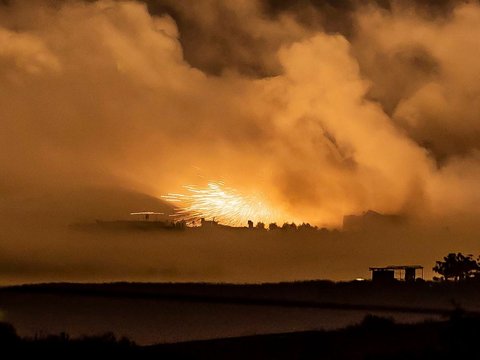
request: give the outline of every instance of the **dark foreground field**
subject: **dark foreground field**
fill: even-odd
[[[259,358],[286,359],[315,358],[338,359],[374,359],[459,358],[458,354],[472,354],[471,360],[480,358],[480,352],[476,343],[480,333],[480,285],[477,281],[457,284],[423,282],[382,285],[369,282],[336,283],[323,281],[251,285],[184,283],[177,284],[135,283],[87,284],[63,283],[0,287],[0,315],[2,319],[2,349],[25,355],[53,354],[65,357],[81,357],[103,353],[109,357],[131,355],[131,357],[229,359]]]
[[[168,359],[350,359],[478,359],[480,355],[478,340],[480,336],[480,319],[462,316],[460,312],[452,314],[450,320],[415,324],[397,324],[386,318],[367,316],[361,324],[334,331],[316,331],[219,339],[147,346],[139,346],[125,338],[117,340],[111,333],[100,336],[71,339],[65,334],[33,339],[20,338],[16,335],[13,327],[5,323],[0,324],[0,345],[4,354],[11,354],[21,358],[27,357],[46,358],[67,358],[82,359],[92,356],[96,358],[126,358],[139,359],[143,358]]]
[[[119,336],[125,336],[139,344],[146,345],[242,336],[315,330],[333,330],[360,323],[367,314],[390,317],[401,323],[413,323],[428,320],[440,320],[458,305],[471,312],[480,312],[480,286],[476,283],[462,285],[421,283],[409,284],[400,283],[389,286],[378,286],[370,282],[337,283],[322,281],[253,285],[210,284],[192,283],[161,284],[155,283],[65,284],[48,284],[17,286],[0,288],[0,317],[13,325],[21,337],[54,334],[65,332],[75,337],[113,332]]]

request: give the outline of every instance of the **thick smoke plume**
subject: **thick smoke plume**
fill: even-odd
[[[344,215],[368,211],[404,215],[414,220],[434,222],[479,216],[480,147],[480,62],[480,5],[454,1],[430,2],[342,2],[302,2],[232,1],[26,1],[16,0],[0,4],[0,210],[5,223],[24,218],[41,223],[40,214],[49,220],[62,219],[61,223],[142,209],[127,209],[125,198],[117,198],[118,209],[105,208],[105,196],[91,190],[118,188],[155,197],[181,190],[182,185],[220,180],[244,193],[261,193],[270,203],[293,218],[327,227],[340,227]]]

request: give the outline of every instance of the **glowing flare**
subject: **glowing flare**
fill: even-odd
[[[277,210],[274,210],[263,201],[260,195],[243,195],[236,189],[225,187],[223,182],[209,182],[204,189],[194,185],[188,185],[183,187],[187,190],[187,194],[170,193],[161,197],[168,201],[181,204],[181,207],[177,208],[175,215],[178,219],[192,223],[201,218],[210,219],[214,219],[220,223],[232,226],[244,226],[249,219],[255,222],[263,222],[267,224],[273,222],[283,223],[287,217]]]

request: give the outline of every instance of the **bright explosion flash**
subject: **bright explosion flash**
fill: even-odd
[[[209,182],[205,188],[200,188],[194,185],[188,185],[183,187],[189,192],[186,194],[177,194],[171,193],[161,197],[170,202],[174,202],[180,205],[176,212],[175,217],[188,223],[192,223],[202,218],[209,219],[214,219],[220,223],[225,225],[236,226],[246,226],[248,219],[255,223],[262,222],[267,224],[273,222],[281,222],[285,221],[286,217],[278,211],[272,209],[262,201],[260,196],[251,195],[247,196],[242,194],[236,189],[225,187],[223,182]]]

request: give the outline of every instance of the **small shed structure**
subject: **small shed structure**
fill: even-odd
[[[158,212],[147,211],[144,211],[140,212],[133,212],[129,214],[138,218],[136,219],[140,219],[144,221],[159,221],[159,217],[160,215],[164,215],[164,213]]]
[[[385,283],[386,282],[392,282],[398,280],[408,282],[412,282],[419,278],[423,279],[423,266],[419,265],[391,265],[384,267],[370,267],[369,269],[372,273],[372,281]],[[420,270],[420,276],[417,277],[417,270]]]

